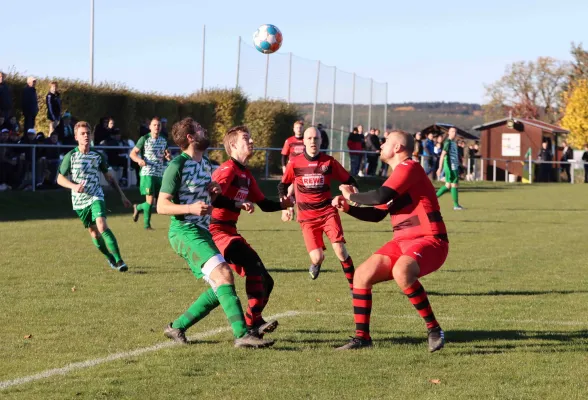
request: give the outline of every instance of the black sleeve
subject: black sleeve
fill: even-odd
[[[236,201],[232,200],[227,197],[222,195],[218,195],[214,201],[212,203],[213,206],[217,208],[229,209],[232,210],[237,210],[238,208],[236,205]]]
[[[284,168],[287,165],[288,161],[288,156],[286,155],[282,155],[281,158],[281,164]]]
[[[342,183],[344,184],[348,184],[353,186],[358,187],[357,181],[356,181],[354,177],[350,175],[349,179],[346,181]]]
[[[355,218],[363,221],[372,222],[378,222],[384,219],[388,214],[387,210],[378,209],[373,207],[360,207],[350,206],[347,213]]]
[[[287,186],[284,182],[280,182],[278,185],[278,193],[280,197],[281,198],[287,195],[288,184]]]
[[[357,193],[351,194],[350,199],[353,202],[365,205],[378,205],[385,204],[394,199],[398,194],[395,190],[385,186],[378,188],[378,189],[362,193]]]
[[[260,208],[263,212],[270,212],[281,211],[282,209],[280,202],[271,200],[264,198],[264,199],[256,203]]]

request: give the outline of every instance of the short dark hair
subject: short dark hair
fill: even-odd
[[[183,150],[187,149],[189,146],[189,141],[187,137],[189,135],[195,135],[199,132],[205,132],[204,128],[197,122],[193,118],[188,117],[181,120],[173,125],[171,135],[175,144]]]
[[[161,122],[161,121],[160,117],[156,116],[155,116],[151,118],[150,121],[151,123],[154,119],[155,120],[159,122]]]
[[[239,125],[241,126],[236,126],[231,128],[225,135],[223,141],[224,146],[226,151],[229,156],[231,155],[230,148],[231,143],[233,143],[237,138],[239,132],[251,133],[246,125]]]

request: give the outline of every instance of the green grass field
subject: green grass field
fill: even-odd
[[[446,333],[447,345],[441,352],[428,354],[424,323],[393,281],[375,286],[372,320],[373,349],[350,352],[334,352],[334,347],[345,343],[354,330],[350,295],[341,268],[330,249],[320,277],[312,282],[306,273],[309,263],[297,223],[281,223],[278,213],[243,215],[239,224],[243,235],[256,248],[277,282],[264,316],[281,315],[274,348],[259,350],[234,349],[223,311],[217,310],[187,333],[198,338],[189,346],[174,346],[162,335],[163,327],[183,311],[207,287],[194,278],[183,261],[174,254],[167,240],[168,217],[154,215],[154,232],[145,232],[139,223],[133,225],[129,211],[124,215],[114,195],[107,194],[107,205],[113,212],[108,220],[131,271],[124,274],[110,270],[71,210],[67,193],[0,193],[0,300],[0,399],[205,399],[386,399],[588,399],[588,278],[586,186],[562,184],[528,186],[497,184],[465,185],[460,199],[467,211],[453,212],[449,194],[440,200],[451,243],[448,261],[440,270],[422,279],[435,312]],[[349,250],[357,265],[392,236],[388,219],[376,225],[342,217]],[[9,382],[88,360],[57,375],[29,381]],[[237,278],[237,290],[243,295],[243,279]],[[268,187],[275,192],[275,181]]]

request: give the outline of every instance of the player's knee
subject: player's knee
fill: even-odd
[[[108,226],[105,218],[104,217],[100,217],[96,219],[96,226],[99,232],[101,233],[106,231],[107,229],[108,231]]]
[[[354,271],[353,282],[354,287],[363,288],[369,288],[373,285],[372,284],[370,280],[371,276],[371,274],[366,273],[366,268],[361,269],[363,268],[359,268]]]
[[[234,280],[232,272],[228,264],[226,263],[221,263],[215,268],[210,275],[210,277],[215,283],[217,287],[224,284],[233,284]]]
[[[99,231],[97,230],[96,226],[92,226],[88,228],[88,230],[90,234],[93,239],[97,239],[101,237],[101,235]]]
[[[406,256],[402,256],[397,262],[392,270],[392,274],[394,279],[400,288],[403,289],[410,287],[418,278],[418,275],[420,270],[417,262],[413,259]]]

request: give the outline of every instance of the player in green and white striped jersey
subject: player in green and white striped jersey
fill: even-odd
[[[74,133],[78,146],[66,154],[60,166],[57,182],[60,186],[71,189],[72,205],[84,225],[89,231],[95,246],[105,255],[111,268],[123,272],[129,269],[121,257],[116,238],[106,223],[106,209],[103,190],[100,184],[100,173],[103,173],[110,185],[117,190],[125,207],[131,207],[131,203],[119,187],[117,181],[111,174],[104,155],[90,147],[90,141],[91,133],[90,126],[87,122],[81,121],[74,126]]]
[[[216,307],[221,306],[232,328],[236,347],[250,347],[257,348],[271,346],[274,341],[261,339],[249,333],[247,329],[241,303],[236,293],[232,271],[215,244],[209,231],[210,215],[213,207],[234,209],[253,210],[251,203],[232,200],[221,195],[220,184],[211,182],[212,165],[204,154],[210,143],[207,132],[196,122],[189,117],[173,125],[172,134],[174,141],[181,149],[182,153],[171,161],[164,174],[161,191],[158,199],[157,210],[159,214],[171,215],[171,223],[168,236],[171,245],[175,252],[186,260],[196,278],[202,278],[212,287],[201,294],[188,310],[165,328],[163,335],[180,343],[187,343],[185,331],[207,315]]]
[[[170,160],[171,156],[167,144],[167,138],[160,136],[161,124],[159,117],[155,117],[151,120],[150,127],[150,133],[141,137],[131,152],[129,157],[141,167],[140,174],[140,193],[146,197],[146,202],[134,206],[133,221],[137,221],[140,213],[144,212],[144,228],[148,230],[152,230],[150,223],[153,203],[159,194],[164,168],[164,160]]]
[[[439,168],[437,172],[437,176],[441,176],[441,169],[443,169],[445,174],[445,185],[440,188],[437,192],[437,198],[441,197],[445,193],[450,191],[453,199],[454,206],[454,210],[465,210],[459,203],[458,198],[459,170],[459,160],[456,139],[457,130],[454,126],[448,129],[448,136],[443,145],[443,149],[441,155],[440,155]]]

